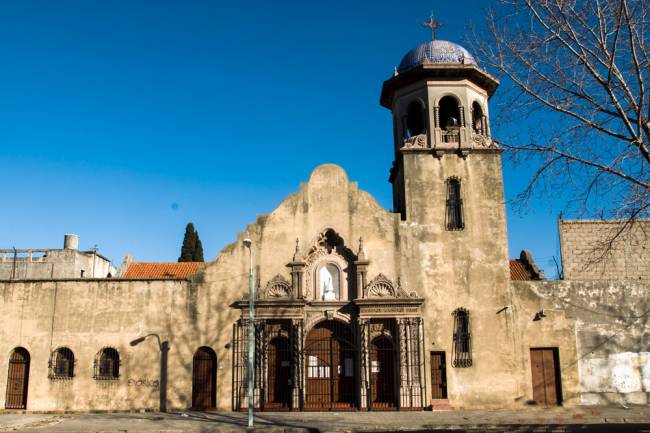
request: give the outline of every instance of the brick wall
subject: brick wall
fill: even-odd
[[[621,231],[623,222],[619,220],[559,220],[559,229],[564,277],[568,280],[604,280],[621,279],[650,280],[650,219],[637,220],[632,227]],[[613,243],[608,241],[615,237]]]

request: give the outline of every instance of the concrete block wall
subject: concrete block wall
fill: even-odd
[[[630,228],[623,228],[623,220],[559,220],[559,229],[564,276],[565,280],[615,280],[619,279],[642,280],[650,280],[650,219],[637,220]]]

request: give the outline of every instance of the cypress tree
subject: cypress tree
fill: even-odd
[[[202,243],[198,235],[198,231],[195,232],[196,236],[196,242],[195,249],[193,253],[192,261],[197,262],[203,262],[204,260],[203,250]]]
[[[177,262],[189,262],[193,261],[193,256],[196,249],[196,242],[198,238],[198,235],[191,222],[186,225],[184,238],[181,250],[181,254]]]

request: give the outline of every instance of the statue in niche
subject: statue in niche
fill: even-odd
[[[319,271],[319,283],[321,296],[321,300],[329,301],[332,300],[337,300],[339,297],[339,287],[340,281],[338,268],[332,264],[326,264],[321,267]]]

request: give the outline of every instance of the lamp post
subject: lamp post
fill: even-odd
[[[132,340],[129,344],[134,347],[143,342],[147,338],[153,336],[157,340],[160,353],[160,365],[159,388],[159,412],[166,412],[167,400],[167,354],[169,350],[169,345],[168,341],[161,341],[160,337],[156,333],[152,333]]]
[[[254,331],[254,284],[253,263],[252,240],[247,238],[242,241],[244,245],[249,251],[249,310],[248,333],[248,362],[247,373],[248,409],[248,427],[253,427],[253,407],[254,403],[253,399],[254,377],[254,364],[255,348],[254,344],[255,340]]]

